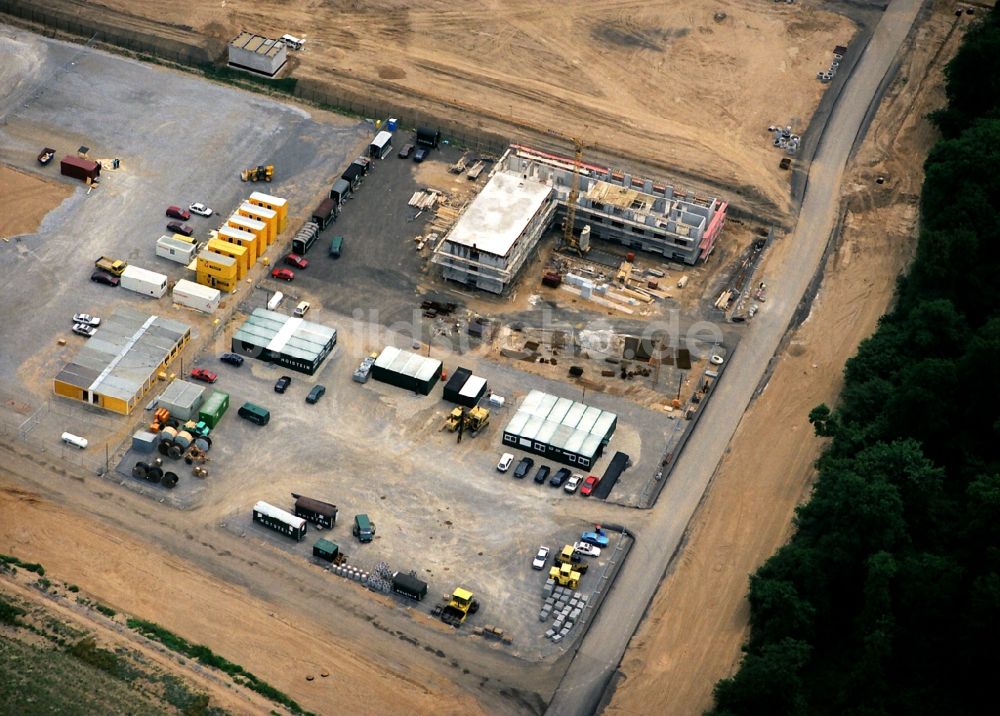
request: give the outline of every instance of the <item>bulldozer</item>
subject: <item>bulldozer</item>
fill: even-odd
[[[477,434],[489,424],[490,414],[488,409],[480,407],[475,407],[468,410],[461,407],[456,407],[450,413],[446,419],[444,427],[449,431],[454,432],[458,430],[460,425],[463,432],[468,433],[473,437]]]
[[[243,182],[251,181],[254,182],[262,181],[271,182],[274,174],[274,165],[258,165],[258,166],[243,170],[241,173],[241,178]]]
[[[582,576],[581,572],[571,564],[563,563],[558,566],[551,567],[549,573],[549,578],[553,580],[557,585],[567,587],[576,591],[579,587],[579,583]]]
[[[460,626],[470,614],[475,614],[478,610],[480,605],[471,591],[458,587],[453,592],[447,604],[435,611],[442,621],[456,628]]]

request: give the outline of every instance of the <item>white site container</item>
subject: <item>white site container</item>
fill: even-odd
[[[121,287],[150,297],[161,298],[167,291],[167,276],[129,264],[119,279]]]
[[[157,240],[156,247],[156,255],[160,257],[186,265],[190,263],[194,257],[197,246],[195,244],[167,235],[163,235]]]
[[[174,287],[172,296],[175,303],[207,313],[212,313],[218,308],[221,298],[221,292],[217,289],[205,286],[185,279],[180,279]]]

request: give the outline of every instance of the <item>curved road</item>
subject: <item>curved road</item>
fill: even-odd
[[[648,513],[636,514],[630,529],[636,533],[636,544],[549,705],[548,714],[573,715],[594,713],[605,689],[683,537],[686,528],[738,424],[790,324],[793,314],[817,270],[836,222],[843,171],[869,111],[880,101],[879,88],[921,8],[922,0],[893,0],[880,20],[867,47],[841,93],[809,170],[808,182],[794,235],[786,239],[799,246],[785,275],[771,286],[767,310],[759,313],[749,334],[741,341],[737,359],[727,368],[726,377],[706,409],[707,414],[686,446],[655,507]]]

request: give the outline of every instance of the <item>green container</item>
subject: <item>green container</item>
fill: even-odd
[[[313,547],[312,552],[314,556],[332,562],[336,560],[339,552],[339,548],[337,544],[325,539],[320,539]]]
[[[229,407],[229,394],[219,391],[213,391],[203,403],[199,410],[198,416],[200,420],[205,422],[211,429],[215,428]]]

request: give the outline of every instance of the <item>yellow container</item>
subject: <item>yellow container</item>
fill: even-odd
[[[236,276],[237,280],[241,280],[247,273],[250,267],[247,248],[238,244],[218,239],[210,239],[207,244],[207,249],[211,252],[230,257],[235,259],[237,263],[237,272]]]
[[[249,232],[229,226],[224,226],[219,228],[218,233],[218,240],[239,245],[245,248],[247,252],[248,266],[252,266],[256,261],[259,256],[263,254],[266,247],[261,243],[255,235]]]
[[[267,228],[267,244],[270,245],[274,243],[278,234],[278,216],[276,212],[265,207],[252,204],[248,202],[244,202],[237,211],[239,215],[259,221],[266,224]]]
[[[253,192],[248,199],[250,203],[270,209],[277,213],[278,221],[278,225],[277,230],[280,235],[285,229],[288,216],[288,203],[286,199],[269,195],[259,192]]]

